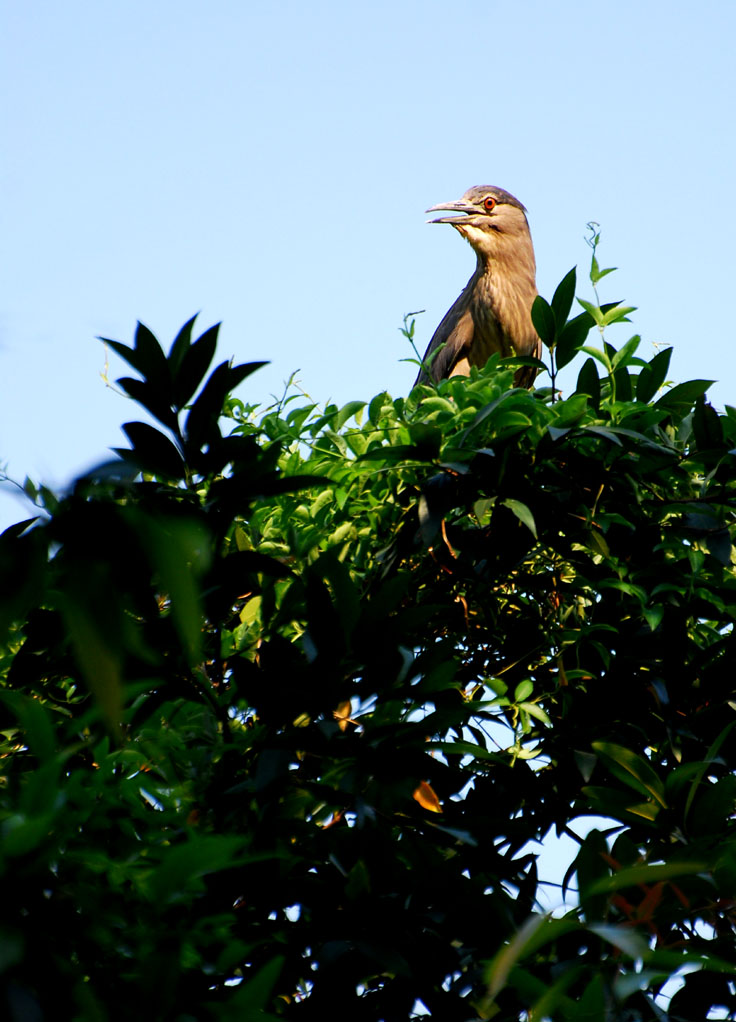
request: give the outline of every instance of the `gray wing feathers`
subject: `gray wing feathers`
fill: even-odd
[[[463,301],[464,293],[448,311],[437,328],[431,340],[424,357],[425,363],[441,344],[445,343],[444,347],[434,359],[431,366],[431,378],[438,381],[449,376],[455,363],[470,350],[474,333],[474,323],[470,310]],[[430,376],[422,369],[415,382],[415,386],[420,383],[429,382]]]

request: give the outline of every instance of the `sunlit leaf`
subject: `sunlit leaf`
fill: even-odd
[[[442,813],[443,809],[436,794],[430,785],[425,781],[421,781],[419,785],[413,793],[413,797],[423,808],[436,813]]]
[[[351,723],[354,723],[351,718],[352,706],[352,702],[349,700],[345,700],[339,704],[337,708],[334,712],[334,718],[338,721],[338,725],[341,731],[346,731]]]
[[[533,514],[526,504],[518,500],[511,498],[506,498],[501,503],[511,511],[529,530],[536,540],[538,538],[536,526]]]

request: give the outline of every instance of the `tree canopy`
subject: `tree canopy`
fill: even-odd
[[[214,363],[217,327],[196,338],[190,319],[166,354],[150,330],[139,324],[133,346],[107,341],[137,375],[118,384],[149,416],[123,425],[130,445],[60,496],[26,482],[42,513],[0,535],[1,738],[0,955],[5,1018],[20,1019],[147,1020],[343,1019],[393,1022],[429,1014],[441,1020],[701,1020],[717,1008],[735,1012],[736,759],[734,530],[736,409],[718,413],[707,401],[708,380],[668,385],[670,348],[643,359],[635,336],[616,350],[602,333],[631,310],[594,301],[570,319],[576,280],[571,271],[548,303],[539,298],[533,311],[553,385],[529,392],[512,387],[517,360],[492,359],[485,370],[414,389],[409,396],[318,407],[293,388],[265,412],[238,395],[260,363]],[[577,849],[554,887],[539,880],[535,854],[548,834],[571,836]],[[558,375],[581,349],[586,357],[576,379]],[[674,996],[659,996],[670,976],[682,977]],[[604,277],[593,255],[592,283]]]

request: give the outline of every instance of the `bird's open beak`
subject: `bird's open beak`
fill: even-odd
[[[462,215],[454,216],[447,216],[441,217],[427,221],[429,223],[449,223],[454,225],[471,223],[478,214],[478,210],[471,204],[463,200],[459,200],[440,204],[429,208],[424,212],[449,211]]]

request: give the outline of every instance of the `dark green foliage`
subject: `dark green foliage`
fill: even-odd
[[[194,340],[189,320],[166,356],[150,331],[139,326],[133,348],[109,342],[142,378],[119,381],[159,424],[126,423],[131,449],[81,480],[61,501],[34,489],[49,515],[0,536],[3,781],[0,797],[2,1017],[82,1020],[407,1019],[426,1012],[441,1020],[705,1019],[714,1004],[736,1011],[733,894],[736,885],[733,547],[736,411],[720,415],[706,403],[704,380],[663,391],[670,352],[639,358],[637,337],[621,347],[589,347],[575,390],[552,402],[553,390],[513,390],[514,359],[392,399],[386,394],[339,408],[297,407],[294,395],[259,416],[229,393],[260,364],[211,368],[217,328]],[[627,308],[592,305],[570,321],[575,272],[534,313],[558,370],[584,345],[590,328],[625,319]],[[551,893],[538,878],[534,844],[551,832],[576,837],[578,846]],[[693,968],[669,1006],[653,997],[685,964]]]

